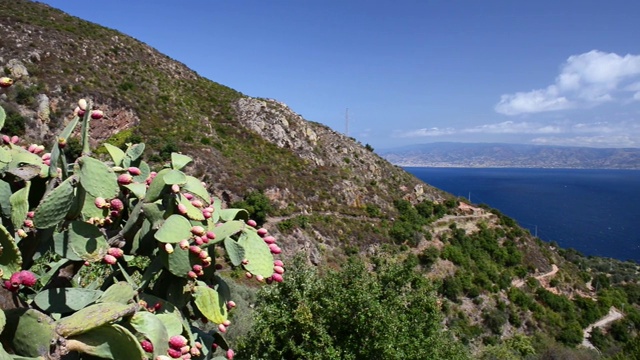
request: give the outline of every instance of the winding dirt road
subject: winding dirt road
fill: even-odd
[[[612,322],[624,317],[625,316],[614,307],[611,307],[609,312],[607,315],[596,322],[588,326],[583,332],[583,340],[581,345],[587,348],[591,349],[598,350],[588,339],[593,328],[597,327],[602,328]]]

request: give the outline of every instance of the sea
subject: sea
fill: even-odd
[[[554,241],[564,248],[573,248],[584,254],[640,262],[640,170],[547,169],[495,168],[441,168],[405,167],[406,170],[430,185],[467,199],[476,204],[485,204],[516,220],[519,224],[544,241]]]

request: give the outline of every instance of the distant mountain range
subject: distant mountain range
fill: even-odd
[[[530,168],[579,168],[602,169],[640,169],[640,148],[597,148],[532,145],[493,143],[469,143],[437,142],[392,148],[378,151],[380,155],[395,165],[404,166],[427,167],[507,167]]]

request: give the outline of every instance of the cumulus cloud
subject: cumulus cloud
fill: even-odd
[[[615,100],[640,100],[640,55],[634,55],[628,54],[623,56],[613,53],[607,53],[595,50],[586,53],[570,56],[562,66],[560,73],[556,78],[554,83],[545,88],[511,94],[503,94],[495,108],[496,112],[507,115],[513,115],[561,110],[578,107],[588,107]]]

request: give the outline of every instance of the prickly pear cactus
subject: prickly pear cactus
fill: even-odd
[[[81,98],[71,120],[48,151],[42,145],[28,144],[13,134],[1,134],[0,157],[0,269],[3,303],[14,303],[16,308],[0,310],[0,346],[0,358],[79,359],[139,359],[172,358],[211,359],[234,356],[223,336],[230,324],[229,315],[235,306],[227,284],[219,274],[220,262],[229,261],[231,267],[242,268],[248,277],[264,283],[282,282],[284,269],[281,261],[273,258],[282,251],[265,229],[258,229],[244,209],[223,209],[221,201],[210,194],[206,185],[189,173],[190,156],[173,153],[169,164],[154,171],[143,159],[145,144],[130,144],[124,150],[105,143],[108,160],[93,156],[89,144],[89,130],[91,121],[106,121],[103,112],[93,109],[92,102]],[[72,163],[67,163],[66,145],[69,138],[79,131],[83,154]],[[2,77],[0,83],[4,92],[13,82]],[[0,132],[7,116],[0,106]],[[197,327],[208,322],[207,328]]]

